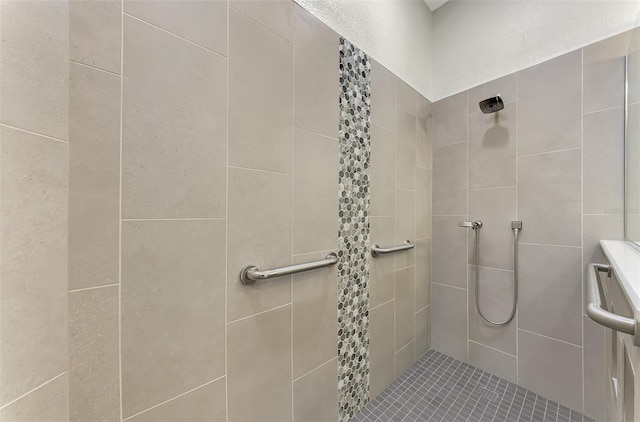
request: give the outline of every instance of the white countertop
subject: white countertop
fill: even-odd
[[[636,315],[640,315],[640,251],[626,241],[601,240],[600,245],[606,257],[608,262],[612,265],[616,275],[627,298]]]

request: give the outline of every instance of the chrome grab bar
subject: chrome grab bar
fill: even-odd
[[[404,244],[396,246],[384,248],[380,247],[378,244],[374,244],[371,250],[371,255],[374,257],[381,255],[409,250],[414,248],[414,244],[411,241],[407,240],[404,243]]]
[[[241,270],[240,277],[241,282],[246,285],[254,284],[258,280],[263,280],[303,272],[335,265],[338,261],[338,257],[336,253],[332,252],[325,257],[325,259],[299,264],[274,269],[266,270],[260,270],[257,266],[251,265],[245,267]]]
[[[635,319],[622,316],[608,311],[603,307],[602,302],[603,293],[601,290],[599,272],[604,272],[611,273],[612,267],[608,265],[593,263],[587,264],[587,276],[585,279],[586,301],[586,308],[587,314],[592,320],[601,325],[611,329],[635,336],[637,323]]]

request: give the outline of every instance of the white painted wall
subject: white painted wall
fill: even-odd
[[[499,0],[453,0],[433,12],[432,29],[433,57],[431,100],[437,100],[465,90],[472,87],[528,67],[632,28],[635,26],[640,6],[639,0]]]
[[[432,70],[431,55],[431,24],[432,14],[423,0],[294,0],[330,27],[353,43],[429,99],[433,97],[431,90]]]

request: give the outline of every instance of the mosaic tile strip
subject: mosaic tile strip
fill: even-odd
[[[340,109],[339,132],[340,155],[339,190],[339,204],[338,323],[338,400],[340,421],[347,421],[367,403],[369,389],[369,336],[368,332],[369,286],[369,205],[370,201],[368,172],[370,163],[370,71],[371,67],[368,56],[341,37],[339,46],[340,90],[339,103]]]

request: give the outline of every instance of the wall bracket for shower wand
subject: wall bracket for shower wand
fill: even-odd
[[[512,230],[516,230],[521,231],[522,229],[522,221],[513,221],[512,220],[511,225]]]
[[[483,227],[483,223],[480,219],[475,221],[462,221],[458,222],[458,227],[470,228],[474,230],[477,230]]]

